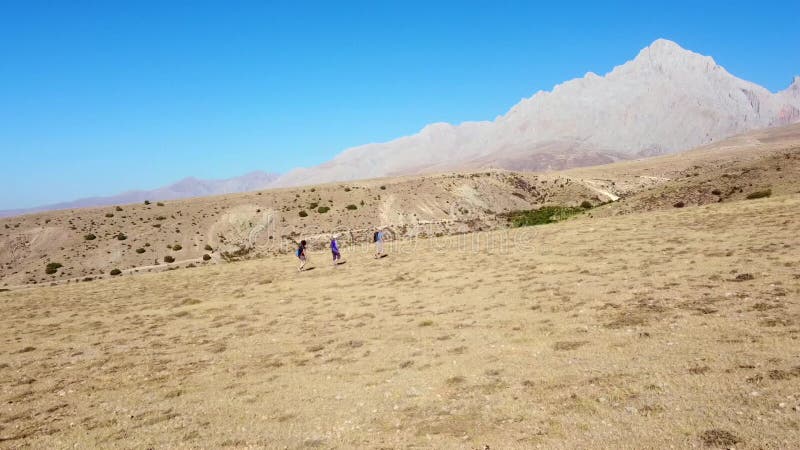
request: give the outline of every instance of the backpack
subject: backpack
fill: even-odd
[[[299,257],[300,257],[303,250],[303,247],[298,247],[296,251],[296,256]]]
[[[378,241],[378,237],[379,233],[377,230],[376,232],[374,232],[373,238],[373,242],[377,242]]]

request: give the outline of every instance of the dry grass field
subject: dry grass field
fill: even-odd
[[[312,252],[310,272],[297,273],[293,256],[281,255],[255,260],[0,293],[0,447],[5,448],[562,448],[794,448],[800,440],[800,195],[789,193],[764,199],[733,201],[600,218],[587,215],[553,225],[393,242],[386,258],[374,260],[368,246],[344,247],[345,264],[333,269],[326,251]]]

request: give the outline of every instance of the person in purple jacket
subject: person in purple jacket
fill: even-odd
[[[337,241],[336,240],[336,235],[331,235],[330,247],[332,254],[334,267],[336,267],[341,259],[341,256]]]

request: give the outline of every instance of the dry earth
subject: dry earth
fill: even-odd
[[[345,246],[346,264],[333,269],[325,252],[312,252],[313,270],[298,274],[293,257],[285,255],[241,262],[0,293],[0,448],[493,448],[792,448],[800,441],[800,266],[798,262],[800,195],[788,194],[766,199],[735,201],[602,218],[587,216],[547,226],[392,242],[389,256],[375,261],[366,246]]]
[[[394,239],[444,235],[506,228],[504,213],[550,205],[576,206],[587,200],[595,206],[610,200],[621,200],[591,211],[593,216],[601,216],[694,205],[739,200],[756,191],[770,189],[774,195],[800,193],[800,124],[746,134],[684,153],[548,174],[518,173],[495,170],[370,180],[173,201],[100,208],[59,211],[0,219],[0,289],[45,283],[92,280],[109,277],[114,268],[123,272],[152,271],[219,262],[226,255],[247,258],[290,251],[299,239],[309,239],[313,248],[322,248],[332,232],[341,233],[340,240],[356,243],[368,240],[374,227],[383,225]],[[53,274],[45,273],[50,263],[62,264]]]

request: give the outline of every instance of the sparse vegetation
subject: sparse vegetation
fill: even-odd
[[[300,218],[301,217],[307,217],[308,215],[308,213],[304,210],[302,210],[298,212]]]
[[[120,233],[116,235],[115,238],[121,241],[123,241],[127,239],[127,237],[124,233]]]
[[[145,253],[146,250],[143,248],[138,248],[134,251],[139,254]]]
[[[152,203],[148,200],[145,200],[144,203],[144,205],[149,205]]]
[[[767,190],[756,191],[751,193],[746,196],[746,199],[757,199],[769,197],[773,194],[772,193],[771,189],[765,189]]]
[[[46,264],[45,273],[48,274],[54,274],[62,267],[63,267],[61,263],[53,262]]]
[[[124,210],[123,209],[123,208],[119,206],[117,206],[116,205],[115,210],[119,212]]]
[[[108,273],[112,276],[116,276],[121,274],[122,273],[120,269],[115,269],[117,268],[113,269]]]
[[[321,206],[317,208],[317,212],[322,214],[323,213],[327,213],[330,209],[330,207],[325,206]]]
[[[593,205],[590,201],[586,200],[585,200],[581,202],[580,207],[584,209],[590,209],[594,206]]]
[[[114,217],[114,214],[112,213],[106,213],[105,216],[106,218],[110,218]]]
[[[172,246],[172,250],[175,251],[180,251],[182,248],[183,247],[179,244],[175,244]]]
[[[91,233],[90,233],[85,235],[84,236],[84,240],[89,241],[95,240],[97,236]]]
[[[677,208],[681,208],[685,207],[685,203],[683,201],[679,201],[675,203],[674,202],[673,207]]]
[[[157,202],[156,205],[159,206],[164,206],[164,203],[162,202]]]
[[[353,204],[350,204],[346,206],[347,211],[348,210],[357,210],[358,208],[357,206]]]
[[[558,222],[585,211],[581,208],[575,207],[553,206],[547,206],[536,210],[524,210],[511,212],[504,215],[513,227],[540,225]]]
[[[166,263],[173,263],[175,260],[175,258],[171,256],[168,255],[164,257],[163,260]]]

